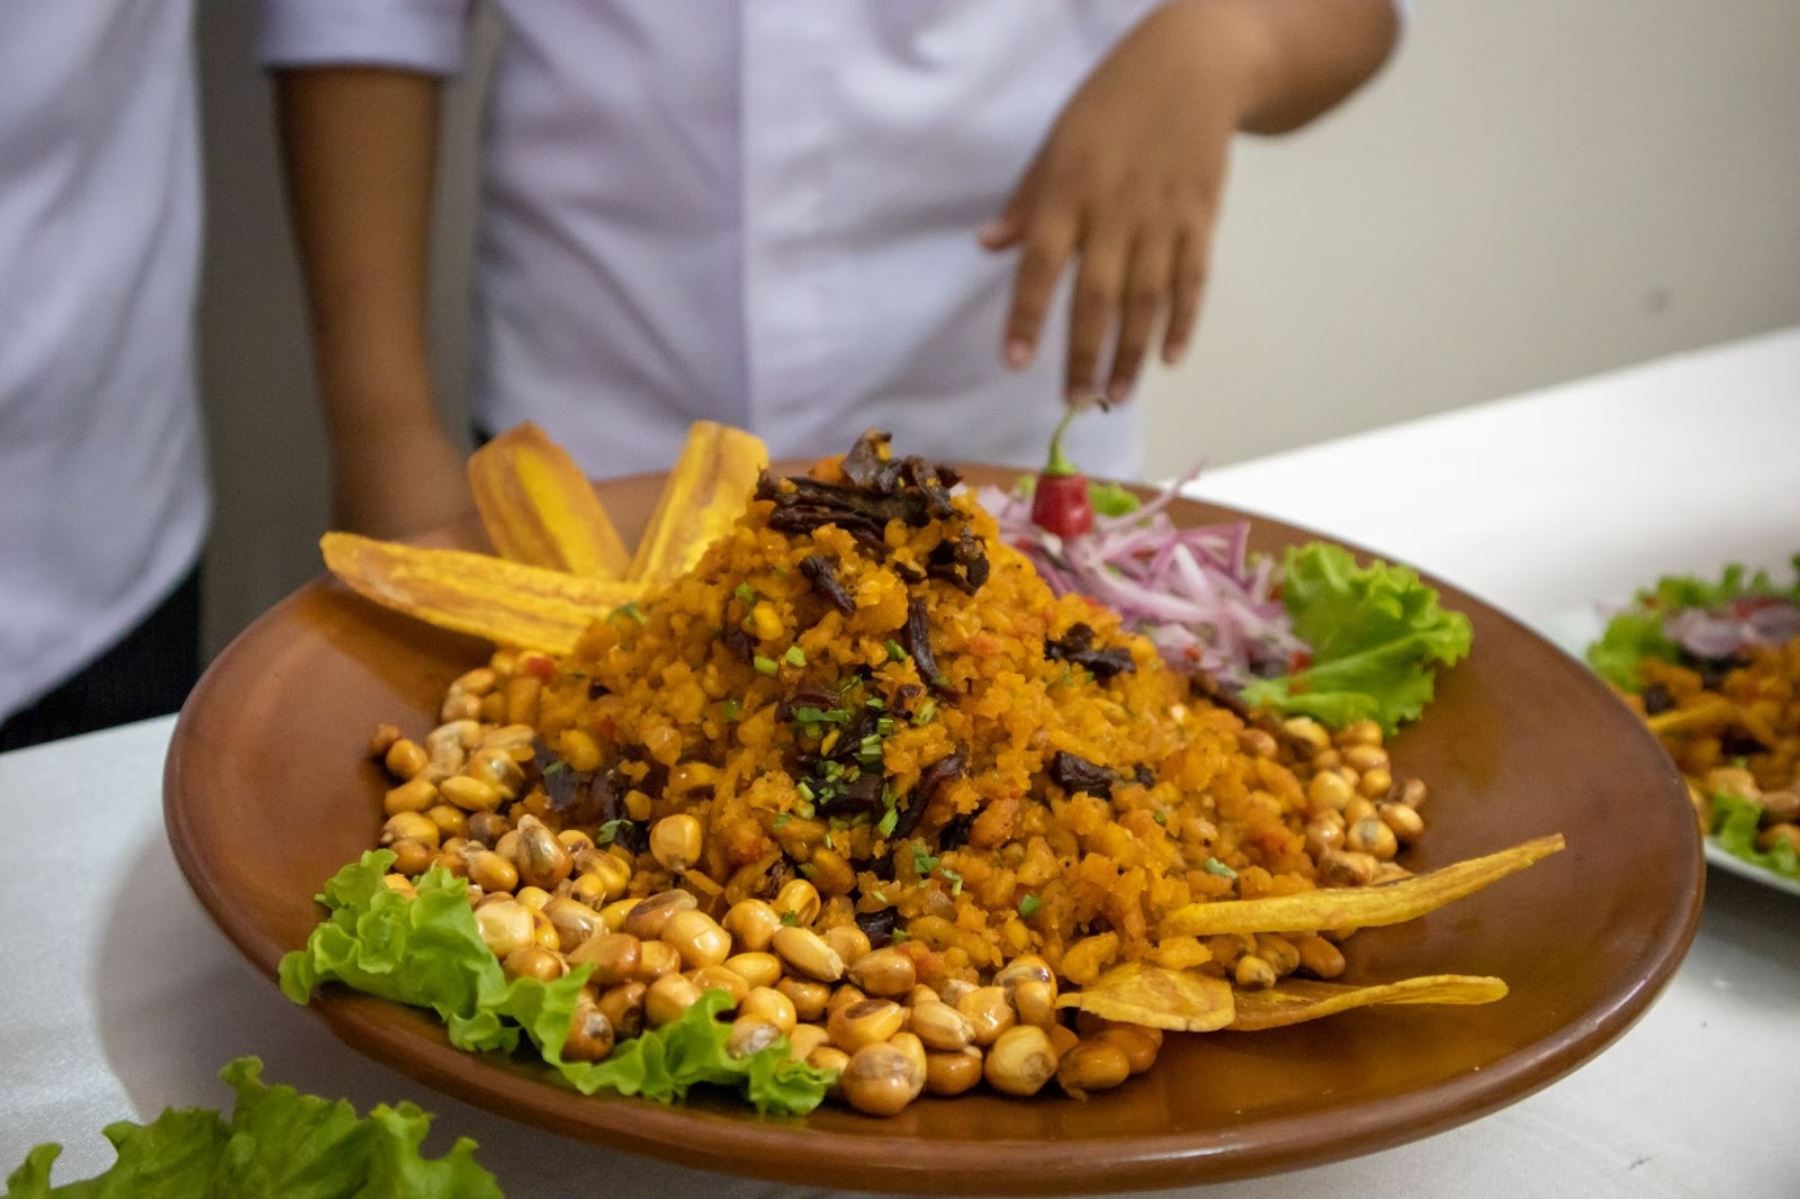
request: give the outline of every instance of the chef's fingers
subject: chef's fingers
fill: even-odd
[[[1107,402],[1116,406],[1127,400],[1138,378],[1156,321],[1168,301],[1172,267],[1173,248],[1167,235],[1161,231],[1140,231],[1133,249],[1123,288],[1123,311],[1106,391]]]
[[[1096,379],[1101,351],[1112,331],[1119,308],[1129,237],[1117,226],[1101,220],[1093,222],[1084,230],[1071,314],[1065,385],[1067,401],[1073,405],[1082,405],[1096,397]]]
[[[1048,305],[1074,244],[1076,226],[1073,219],[1059,211],[1040,212],[1034,216],[1024,240],[1005,329],[1004,356],[1008,367],[1019,370],[1029,363],[1034,352]]]
[[[1174,256],[1170,281],[1170,312],[1164,336],[1162,357],[1166,364],[1174,365],[1185,355],[1198,315],[1204,289],[1207,265],[1208,231],[1205,226],[1191,226],[1180,236]]]

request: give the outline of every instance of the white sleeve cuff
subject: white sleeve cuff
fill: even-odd
[[[463,68],[472,0],[263,0],[257,55],[267,67],[342,65],[387,66],[437,75],[453,75]]]

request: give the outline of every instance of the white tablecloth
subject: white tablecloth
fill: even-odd
[[[346,1049],[234,955],[191,898],[165,844],[160,819],[160,775],[172,721],[158,720],[0,757],[0,922],[6,974],[0,985],[0,1172],[43,1139],[67,1143],[61,1180],[97,1172],[111,1157],[97,1130],[115,1118],[149,1119],[166,1105],[223,1104],[214,1072],[236,1054],[262,1055],[270,1078],[358,1103],[410,1098],[442,1114],[439,1131],[472,1134],[510,1197],[609,1192],[726,1197],[779,1189],[685,1171],[542,1134],[437,1094]],[[1663,569],[1710,569],[1731,556],[1778,563],[1800,546],[1800,331],[1788,332],[1222,470],[1203,479],[1201,493],[1299,521],[1420,563],[1547,628]],[[1619,1042],[1579,1072],[1499,1114],[1418,1143],[1329,1167],[1215,1188],[1216,1196],[1793,1196],[1800,1193],[1800,901],[1713,871],[1701,931],[1688,960],[1659,1003]]]

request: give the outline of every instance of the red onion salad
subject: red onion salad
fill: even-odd
[[[1185,529],[1176,526],[1166,509],[1192,474],[1135,510],[1118,516],[1096,516],[1092,531],[1064,539],[1033,523],[1031,497],[987,486],[978,497],[998,523],[1004,540],[1027,555],[1056,594],[1077,593],[1097,600],[1120,614],[1127,625],[1148,638],[1174,668],[1198,669],[1233,688],[1303,667],[1309,658],[1308,646],[1293,632],[1292,621],[1280,598],[1278,566],[1265,556],[1248,556],[1249,524],[1241,522]]]
[[[1687,609],[1669,616],[1664,622],[1664,635],[1694,658],[1709,660],[1729,659],[1754,646],[1778,646],[1800,637],[1800,605],[1781,598],[1751,596],[1733,600],[1715,609]]]

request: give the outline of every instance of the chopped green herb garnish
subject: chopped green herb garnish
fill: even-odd
[[[896,808],[889,808],[884,814],[876,826],[877,832],[883,837],[891,836],[897,824],[899,813]]]
[[[817,874],[817,867],[810,863],[804,863],[798,866],[798,873],[805,878],[810,879],[815,878]]]
[[[1214,857],[1208,857],[1203,866],[1205,871],[1219,877],[1230,879],[1234,879],[1238,876],[1236,871]]]
[[[791,645],[784,655],[785,662],[797,667],[805,667],[807,660],[804,650],[797,645]]]
[[[616,819],[605,822],[600,828],[595,838],[596,844],[603,845],[612,843],[616,838],[620,830],[631,822],[624,819]]]
[[[785,926],[792,927],[797,926],[799,922],[797,913],[792,910],[781,912],[781,923]]]
[[[753,659],[753,667],[758,673],[771,676],[776,675],[779,670],[779,664],[774,660],[762,655],[755,655]]]
[[[890,941],[891,944],[898,944],[910,940],[910,935],[905,929],[897,929],[891,934]]]
[[[739,719],[742,708],[741,701],[735,698],[726,700],[723,706],[724,717],[728,721],[735,721]]]
[[[939,876],[951,882],[951,895],[960,895],[963,887],[963,877],[956,871],[947,867],[943,867],[938,870]]]
[[[1153,812],[1153,818],[1158,825],[1167,825],[1168,815],[1166,811],[1162,809],[1158,809]]]
[[[1021,917],[1028,919],[1036,913],[1041,906],[1041,899],[1035,894],[1027,894],[1018,901],[1018,910]]]
[[[756,592],[746,583],[741,582],[734,590],[735,597],[747,604],[754,604],[758,598]]]
[[[567,762],[560,760],[554,760],[543,768],[542,772],[544,776],[548,777],[566,772],[570,769]]]
[[[610,617],[615,619],[622,616],[641,624],[647,622],[647,617],[635,601],[630,601],[613,610]]]
[[[913,858],[915,873],[922,877],[928,875],[937,867],[939,859],[929,854],[922,845],[915,845]]]
[[[885,647],[889,660],[896,662],[903,661],[907,656],[904,647],[896,640],[888,639]]]
[[[885,703],[879,696],[871,696],[865,700],[865,707],[878,712],[885,710]]]
[[[795,806],[795,812],[803,819],[811,820],[815,814],[815,809],[813,803],[803,801]]]
[[[842,724],[849,722],[850,714],[847,710],[839,708],[823,709],[811,706],[803,706],[794,710],[794,719],[803,723],[818,724],[824,723]]]
[[[886,904],[889,902],[889,898],[884,891],[877,890],[871,893],[870,897],[879,903]]]
[[[791,814],[787,812],[780,812],[775,816],[772,827],[776,828],[780,828],[786,825],[791,819]]]
[[[802,780],[797,784],[796,788],[798,792],[805,800],[810,801],[816,799],[817,794],[810,783],[806,780]]]
[[[912,722],[915,726],[922,727],[930,723],[935,717],[937,705],[934,699],[928,697],[922,701],[913,714]]]
[[[883,737],[890,736],[895,728],[895,722],[892,717],[884,716],[877,719],[876,736]]]

